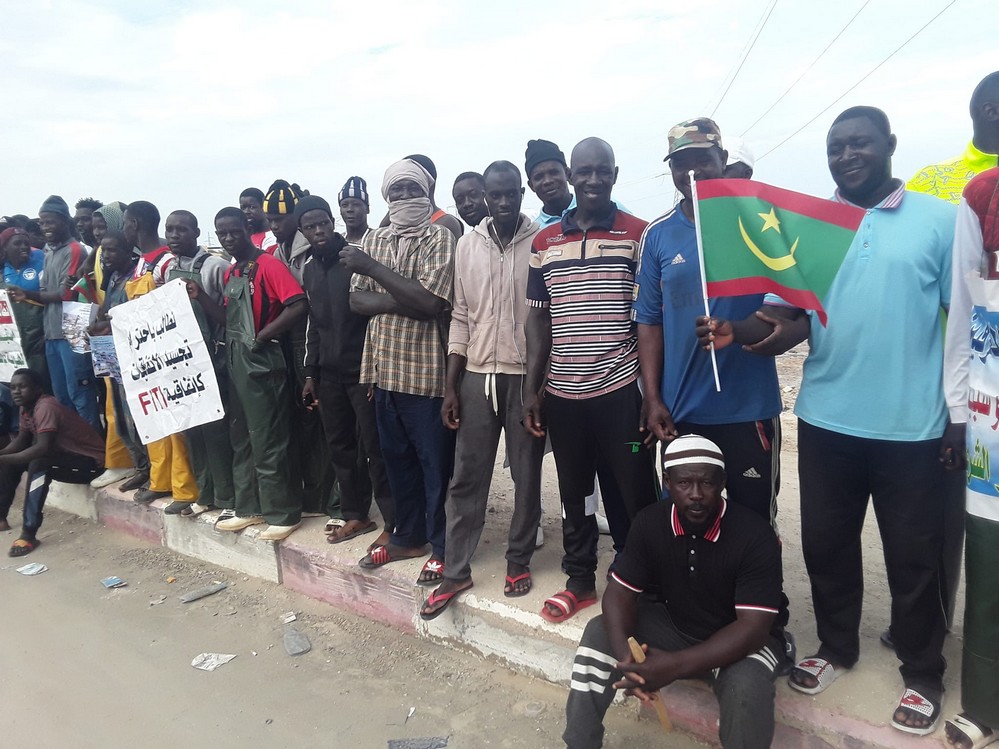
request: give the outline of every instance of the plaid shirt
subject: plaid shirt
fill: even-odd
[[[367,327],[359,381],[376,385],[385,390],[430,397],[443,397],[445,380],[445,353],[446,332],[442,338],[441,320],[418,320],[401,315],[386,313],[371,318]],[[439,225],[431,225],[416,242],[413,248],[405,257],[395,258],[396,238],[387,227],[368,232],[363,244],[364,251],[377,261],[405,278],[416,278],[426,290],[450,303],[452,298],[455,241],[451,232]],[[369,277],[356,274],[352,278],[351,291],[388,292]]]

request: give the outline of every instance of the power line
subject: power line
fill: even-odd
[[[769,107],[764,113],[741,134],[743,138],[751,130],[775,108],[805,76],[835,43],[849,27],[853,22],[867,6],[871,0],[866,0],[858,11],[852,16],[846,24],[820,53],[799,76]]]
[[[772,0],[771,4],[757,30],[755,34],[751,39],[735,71],[721,95],[717,103],[711,112],[709,116],[713,118],[736,79],[751,52],[760,36],[777,4],[778,0]]]
[[[757,163],[781,147],[805,129],[862,83],[912,41],[916,37],[952,6],[958,1],[952,0],[935,15],[871,70],[818,113],[804,124],[757,159]]]

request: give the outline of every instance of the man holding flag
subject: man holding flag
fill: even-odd
[[[638,343],[643,389],[642,429],[667,444],[679,435],[700,434],[720,446],[728,460],[726,487],[728,499],[756,512],[779,534],[776,521],[779,482],[780,418],[781,404],[775,361],[734,348],[721,351],[716,358],[722,390],[715,390],[711,359],[699,346],[691,327],[704,308],[690,175],[699,183],[723,178],[727,156],[717,124],[709,118],[698,118],[675,125],[668,133],[668,161],[675,186],[683,201],[648,226],[642,238],[641,257],[635,285],[633,315],[638,325]],[[751,314],[764,303],[763,291],[755,294],[711,300],[711,311],[717,316],[740,319]],[[785,661],[778,670],[788,671],[795,658],[794,639],[785,632]],[[787,597],[783,595],[776,625],[782,632],[789,618]]]
[[[726,456],[728,498],[755,511],[776,529],[776,497],[779,478],[779,419],[781,404],[775,362],[734,348],[718,352],[717,358],[722,390],[715,390],[710,357],[699,346],[691,327],[704,308],[689,174],[692,170],[695,181],[717,180],[723,177],[727,157],[717,125],[710,119],[698,118],[675,125],[669,132],[667,158],[676,190],[684,196],[679,204],[649,225],[642,238],[641,258],[635,286],[633,316],[638,324],[638,343],[644,394],[642,418],[643,429],[666,444],[680,434],[699,434],[716,443]],[[720,318],[741,319],[750,315],[764,303],[763,291],[754,294],[711,300],[711,312]]]
[[[727,293],[741,293],[747,282],[764,278],[784,297],[770,296],[761,311],[737,324],[715,317],[699,318],[697,332],[702,344],[719,349],[735,341],[762,355],[777,355],[809,337],[810,349],[797,402],[802,545],[810,580],[820,646],[816,654],[799,662],[789,678],[791,688],[816,695],[857,662],[863,586],[861,531],[870,496],[878,519],[892,599],[892,630],[905,687],[890,724],[898,730],[923,736],[934,731],[941,712],[945,663],[941,652],[945,630],[937,564],[942,542],[943,501],[948,481],[961,477],[944,469],[957,467],[956,449],[963,448],[963,434],[948,427],[941,380],[943,347],[939,313],[949,305],[954,208],[940,200],[907,191],[890,169],[896,142],[885,113],[873,107],[853,107],[838,115],[827,136],[827,163],[837,187],[835,202],[862,209],[858,227],[836,273],[804,273],[819,256],[840,256],[837,247],[851,221],[834,210],[825,215],[790,198],[770,203],[771,211],[758,211],[779,224],[791,244],[783,254],[764,251],[762,228],[754,235],[733,200],[731,213],[717,212],[710,221],[737,226],[745,251],[756,258],[755,270],[729,273]],[[706,279],[721,278],[717,260],[732,248],[713,246],[704,234]]]

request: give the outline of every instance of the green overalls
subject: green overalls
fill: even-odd
[[[226,354],[229,367],[231,393],[230,432],[234,454],[233,475],[236,491],[236,515],[242,518],[261,514],[270,525],[295,525],[301,520],[301,505],[291,491],[288,466],[290,431],[287,373],[280,343],[270,341],[257,343],[252,306],[253,285],[257,269],[256,261],[246,263],[245,276],[231,274],[226,286]]]
[[[235,509],[235,491],[233,481],[233,453],[229,430],[228,418],[224,418],[194,427],[184,432],[188,442],[189,456],[199,490],[200,505],[212,505],[221,509]],[[192,303],[192,307],[211,356],[225,412],[230,413],[230,402],[227,371],[225,366],[224,345],[218,342],[212,332],[210,323],[200,303]],[[201,286],[201,270],[208,256],[204,255],[195,260],[191,270],[183,270],[174,266],[168,272],[168,280],[180,279],[191,280]]]

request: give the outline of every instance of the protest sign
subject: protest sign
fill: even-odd
[[[188,296],[184,281],[178,279],[113,309],[111,319],[113,339],[128,405],[141,441],[146,444],[198,425],[218,420],[225,415],[212,362]]]
[[[10,382],[13,372],[20,368],[26,368],[28,365],[21,346],[20,333],[13,316],[11,302],[5,290],[0,290],[0,382]]]
[[[62,302],[62,325],[64,337],[69,343],[72,350],[76,353],[89,353],[91,348],[87,331],[96,312],[96,306],[85,302]]]
[[[90,342],[95,376],[111,377],[115,383],[121,384],[121,377],[112,335],[102,335],[100,336],[90,336]]]

